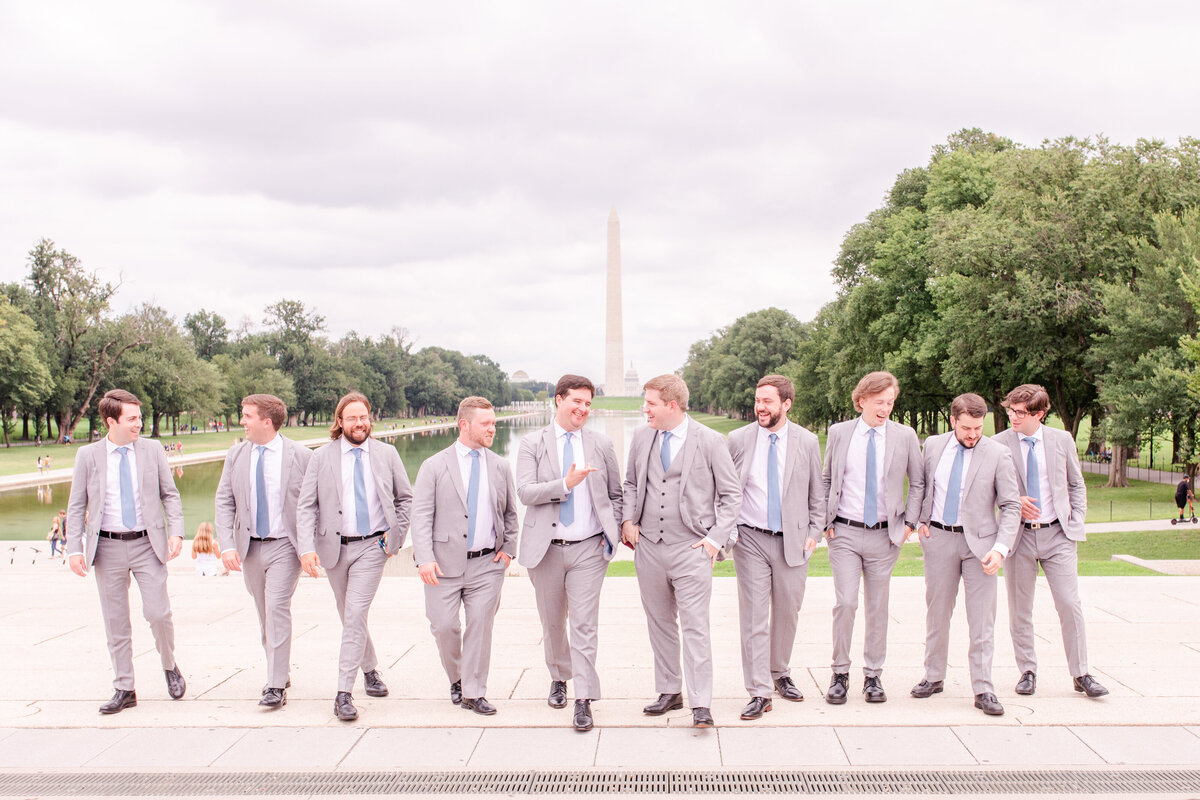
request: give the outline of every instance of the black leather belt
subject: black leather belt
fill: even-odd
[[[1052,525],[1059,524],[1061,521],[1057,518],[1047,523],[1031,522],[1027,522],[1023,521],[1023,526],[1027,529],[1035,530],[1048,527]]]
[[[879,522],[874,525],[868,525],[864,522],[852,520],[842,517],[835,517],[834,522],[848,525],[854,527],[873,530],[888,527],[888,523],[885,521]]]
[[[467,559],[472,559],[493,554],[496,552],[494,547],[473,551],[467,551]]]
[[[250,539],[252,541],[258,541],[263,542],[276,541],[282,537],[263,537],[251,536]]]
[[[958,534],[964,533],[965,530],[963,526],[957,525],[952,525],[950,526],[944,525],[935,521],[930,521],[929,525],[932,527],[938,528],[945,531]]]
[[[386,532],[384,531],[380,531],[364,536],[354,536],[350,537],[344,536],[340,537],[342,544],[352,543],[362,541],[373,539],[383,536]]]
[[[549,540],[551,545],[564,546],[569,546],[583,542],[588,541],[601,535],[601,533],[597,533],[584,539],[576,540],[554,539]]]
[[[758,533],[771,536],[782,537],[783,535],[783,531],[774,531],[743,523],[739,523],[739,526]]]
[[[147,531],[143,530],[139,531],[125,532],[110,532],[101,530],[98,535],[103,538],[122,541],[129,541],[138,539],[147,536]]]

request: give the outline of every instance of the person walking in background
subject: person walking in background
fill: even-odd
[[[218,557],[218,549],[214,539],[212,522],[201,522],[198,527],[192,543],[191,556],[195,562],[196,573],[200,576],[228,575],[228,570],[224,569]]]
[[[65,539],[62,529],[62,525],[59,515],[54,515],[51,519],[51,527],[47,537],[51,547],[50,557],[55,558],[57,553]]]
[[[114,667],[114,696],[99,709],[105,715],[138,705],[134,685],[132,634],[128,593],[131,574],[138,584],[145,618],[149,623],[165,674],[169,696],[180,700],[187,686],[175,660],[173,620],[167,588],[167,561],[181,554],[184,539],[182,505],[162,448],[140,437],[142,422],[140,400],[128,391],[113,388],[99,402],[99,413],[109,430],[104,440],[81,447],[76,457],[67,511],[67,546],[71,569],[79,576],[86,576],[88,566],[94,566],[110,656]]]

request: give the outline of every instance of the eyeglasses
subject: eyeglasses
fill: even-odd
[[[355,417],[342,417],[342,421],[344,425],[351,425],[363,423],[364,424],[370,421],[370,416],[357,416]]]
[[[1032,416],[1037,413],[1024,409],[1015,409],[1010,407],[1006,409],[1007,414],[1010,418],[1017,419],[1023,419],[1027,417]]]

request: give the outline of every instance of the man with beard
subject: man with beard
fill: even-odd
[[[397,450],[386,442],[370,439],[373,426],[369,399],[356,391],[340,398],[329,434],[332,441],[316,451],[307,470],[298,503],[297,521],[301,568],[315,578],[324,566],[343,624],[337,692],[333,709],[339,720],[357,719],[352,693],[358,671],[362,670],[367,695],[385,697],[389,691],[377,672],[378,661],[367,626],[369,610],[379,585],[386,559],[399,550],[405,538],[412,498],[412,488]]]
[[[458,409],[459,438],[454,444],[425,460],[418,471],[412,521],[413,555],[425,588],[426,612],[450,686],[451,702],[482,715],[496,714],[496,708],[486,698],[494,616],[498,610],[505,571],[516,552],[518,534],[515,483],[509,462],[490,450],[496,431],[496,416],[489,400],[475,396],[462,399]],[[465,609],[465,631],[460,621],[460,609]]]
[[[256,393],[243,399],[241,424],[245,430],[245,441],[231,447],[226,457],[216,495],[215,523],[224,566],[232,572],[242,571],[246,587],[255,601],[268,668],[267,680],[259,705],[272,709],[286,705],[286,689],[290,683],[289,676],[292,626],[291,604],[301,571],[297,550],[297,502],[312,451],[278,434],[287,419],[286,405],[276,396]]]
[[[595,666],[601,586],[619,540],[618,520],[621,516],[622,486],[614,445],[606,435],[592,429],[584,431],[595,389],[589,378],[565,374],[557,383],[554,399],[556,407],[554,421],[540,432],[523,439],[517,463],[518,496],[526,508],[518,556],[531,578],[542,624],[545,657],[551,680],[548,703],[555,708],[566,707],[566,679],[573,678],[576,697],[573,724],[577,731],[592,729],[591,701],[600,698],[599,678]]]
[[[773,687],[786,701],[803,701],[803,694],[790,678],[790,661],[805,589],[809,556],[820,540],[825,511],[818,439],[815,434],[786,419],[794,397],[794,385],[783,375],[767,375],[758,382],[755,394],[756,424],[730,432],[728,446],[742,485],[743,498],[733,550],[738,588],[743,675],[750,702],[741,714],[741,719],[757,719],[772,708],[771,697]]]
[[[927,611],[924,679],[910,691],[913,697],[925,698],[942,691],[946,673],[950,622],[961,580],[964,588],[970,640],[968,656],[975,707],[992,716],[1005,713],[996,696],[991,678],[997,598],[996,575],[1015,541],[1020,520],[1021,505],[1013,464],[1006,449],[982,435],[988,407],[981,396],[969,393],[956,397],[950,406],[951,432],[931,437],[925,442],[924,459],[926,482],[918,533],[923,548]]]

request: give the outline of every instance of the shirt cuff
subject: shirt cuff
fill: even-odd
[[[993,545],[992,549],[999,553],[1003,558],[1007,558],[1009,554],[1009,547],[1002,543],[997,542]]]
[[[315,553],[315,550],[310,550],[312,551],[308,551],[301,553],[299,557],[302,558],[306,555]]]
[[[567,485],[565,477],[562,480],[562,486],[564,494],[565,495],[569,494],[571,490]]]
[[[226,553],[235,552],[236,552],[236,547],[234,548],[229,548],[220,552],[221,557],[223,557]]]
[[[702,541],[707,542],[711,545],[718,550],[722,550],[723,545],[718,543],[709,536],[705,536]]]
[[[77,555],[82,556],[85,554],[82,552],[73,552],[67,554],[68,557],[72,557]]]

